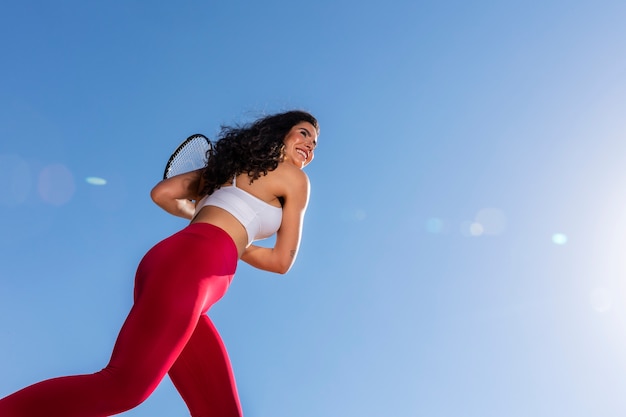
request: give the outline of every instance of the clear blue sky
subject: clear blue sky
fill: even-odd
[[[622,1],[298,1],[229,2],[51,1],[3,1],[0,11],[0,294],[0,396],[47,377],[97,371],[106,364],[117,333],[131,304],[133,274],[141,256],[156,242],[184,226],[184,221],[167,215],[151,202],[148,192],[160,178],[166,158],[182,139],[197,131],[213,137],[223,123],[248,121],[262,114],[294,108],[305,108],[320,118],[321,134],[315,160],[307,169],[313,186],[300,257],[288,276],[255,271],[243,263],[227,295],[210,313],[229,347],[246,417],[394,416],[488,417],[623,416],[626,412],[626,168],[626,4]],[[167,379],[150,398],[127,416],[185,416],[186,408]],[[106,186],[87,183],[87,177],[105,178]]]

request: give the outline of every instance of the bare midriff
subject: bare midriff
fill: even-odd
[[[236,245],[239,257],[242,255],[245,250],[248,243],[248,238],[246,230],[242,224],[231,214],[227,211],[221,208],[213,206],[204,206],[191,222],[192,223],[208,223],[220,228],[230,235]]]

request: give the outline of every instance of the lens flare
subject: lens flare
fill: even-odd
[[[444,223],[442,219],[436,217],[432,217],[427,220],[426,225],[426,230],[429,232],[433,234],[437,234],[442,233],[444,225]]]
[[[552,240],[554,244],[560,245],[564,245],[568,242],[568,238],[565,234],[561,233],[556,233],[552,235]]]
[[[107,182],[104,178],[90,176],[90,177],[85,178],[85,181],[89,184],[98,186],[102,186],[107,184]]]
[[[469,225],[469,231],[472,236],[479,236],[486,232],[482,224],[477,222],[474,222]]]
[[[41,199],[45,202],[55,206],[60,206],[65,204],[70,201],[74,194],[75,190],[75,185],[73,176],[69,169],[64,165],[60,164],[53,164],[45,167],[40,173],[38,180],[38,192]]]

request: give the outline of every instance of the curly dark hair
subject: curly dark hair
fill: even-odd
[[[292,127],[301,122],[311,122],[319,135],[319,126],[317,120],[309,112],[295,110],[263,117],[249,124],[230,126],[222,126],[216,142],[208,153],[208,161],[203,173],[204,186],[200,194],[205,195],[211,194],[223,184],[231,180],[234,176],[244,172],[248,174],[251,183],[260,177],[275,169],[284,157],[284,145],[283,140]]]

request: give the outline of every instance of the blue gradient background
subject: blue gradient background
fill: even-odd
[[[155,207],[148,196],[173,148],[189,134],[200,132],[213,137],[223,123],[248,121],[260,115],[293,108],[305,108],[320,118],[321,132],[316,159],[307,169],[313,186],[300,257],[288,276],[276,276],[241,265],[229,293],[210,313],[229,347],[246,417],[394,416],[533,417],[623,416],[626,411],[626,261],[623,253],[626,243],[626,3],[619,1],[353,1],[175,2],[121,1],[94,2],[2,1],[0,8],[0,167],[0,396],[47,377],[96,371],[106,365],[115,337],[130,307],[135,266],[148,248],[186,224]],[[187,416],[186,408],[167,379],[146,402],[125,416]],[[89,184],[87,177],[105,178],[106,185]]]

